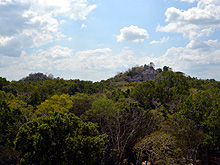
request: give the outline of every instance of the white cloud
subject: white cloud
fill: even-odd
[[[66,36],[62,34],[60,27],[65,21],[64,19],[59,21],[57,17],[62,16],[75,20],[85,20],[88,15],[92,10],[96,8],[96,5],[89,5],[87,0],[43,0],[18,0],[16,1],[7,0],[3,1],[0,1],[0,27],[5,27],[0,29],[0,49],[1,55],[14,56],[20,56],[23,49],[28,48],[40,47],[56,40],[60,40],[59,39]]]
[[[160,66],[168,65],[177,70],[184,71],[192,76],[196,76],[202,78],[215,78],[220,80],[220,75],[214,71],[215,69],[220,70],[220,44],[218,40],[214,40],[202,41],[201,37],[205,36],[209,36],[218,29],[220,28],[220,0],[180,0],[183,1],[192,3],[197,1],[197,6],[191,8],[187,10],[182,10],[172,7],[168,8],[165,13],[168,24],[165,26],[158,26],[157,31],[182,33],[184,37],[188,38],[190,40],[189,44],[185,47],[173,47],[167,50],[165,54],[162,57],[155,59]],[[212,73],[216,73],[215,75]]]
[[[81,28],[86,28],[87,26],[87,25],[83,23],[81,26]]]
[[[74,5],[72,5],[71,13],[70,14],[70,18],[76,20],[80,19],[81,20],[85,20],[87,15],[94,9],[96,8],[96,5],[92,5],[88,6],[87,5],[86,3],[78,2],[79,3],[74,3]]]
[[[9,3],[12,3],[12,0],[0,0],[0,5],[5,5]]]
[[[5,73],[0,76],[6,77],[10,80],[14,79],[18,80],[32,72],[46,72],[54,74],[54,75],[59,74],[59,77],[63,77],[67,79],[75,79],[77,78],[85,80],[91,80],[95,81],[109,78],[115,75],[118,71],[122,71],[134,66],[139,62],[143,62],[142,59],[136,58],[133,51],[128,47],[123,48],[120,53],[114,55],[110,48],[106,48],[90,50],[80,51],[73,54],[73,50],[66,47],[56,46],[43,50],[38,50],[31,54],[27,54],[26,52],[22,52],[21,56],[19,57],[0,56],[0,73]]]
[[[40,15],[45,15],[43,14],[49,13],[53,16],[63,15],[72,19],[77,20],[85,20],[89,13],[97,7],[95,4],[89,6],[87,0],[61,0],[63,1],[57,0],[43,0],[45,1],[39,0],[32,0],[31,3],[32,4],[31,7],[30,11],[31,11]]]
[[[212,34],[215,29],[220,28],[220,1],[218,0],[200,0],[197,5],[197,6],[184,11],[173,7],[168,8],[165,13],[166,17],[167,17],[166,21],[170,23],[169,24],[165,26],[160,26],[160,24],[157,28],[157,31],[183,33],[184,37],[188,38],[192,40],[196,40],[200,38],[202,36],[208,36]]]
[[[41,50],[41,49],[37,51],[37,53],[39,56],[43,56],[49,58],[55,59],[56,58],[66,58],[71,57],[72,53],[73,55],[73,50],[66,47],[63,47],[58,45],[53,47],[52,47],[47,50]]]
[[[219,80],[220,79],[220,75],[218,74],[213,75],[213,68],[220,70],[220,43],[216,40],[209,40],[203,42],[197,43],[193,41],[192,41],[185,47],[173,47],[167,50],[165,54],[161,57],[153,59],[156,65],[165,66],[163,65],[169,66],[175,70],[179,70],[189,74],[192,76],[195,76],[201,78],[215,78]]]
[[[147,30],[139,28],[138,26],[130,25],[132,26],[122,28],[121,30],[120,28],[120,34],[121,35],[117,36],[117,41],[120,42],[127,41],[141,43],[139,42],[144,42],[144,40],[149,38],[149,34],[148,34]]]
[[[67,58],[63,60],[57,61],[56,65],[57,69],[57,70],[61,70],[66,73],[69,72],[74,73],[74,78],[85,79],[91,80],[95,81],[109,78],[113,76],[119,71],[124,70],[135,65],[137,60],[134,56],[134,53],[130,48],[124,47],[119,54],[113,54],[111,49],[109,48],[97,49],[92,50],[80,51],[75,54],[73,58]]]
[[[25,76],[27,76],[28,73],[33,72],[44,72],[42,73],[48,72],[50,73],[57,70],[58,69],[57,62],[67,59],[73,59],[74,61],[73,55],[74,57],[73,50],[66,47],[57,46],[53,46],[45,50],[40,49],[31,54],[28,54],[25,52],[23,50],[20,57],[18,57],[0,56],[0,74],[1,72],[3,77],[4,76],[11,80],[16,79],[16,80],[20,79]]]
[[[158,41],[154,40],[149,43],[151,44],[162,44],[168,41],[169,39],[169,37],[164,37],[162,38]]]
[[[51,73],[67,79],[76,79],[91,80],[95,81],[109,78],[115,75],[119,71],[124,71],[138,64],[140,65],[147,64],[152,61],[156,64],[156,67],[170,66],[175,71],[179,70],[196,77],[203,78],[213,78],[220,79],[220,75],[215,71],[220,69],[220,42],[217,40],[210,40],[199,43],[191,42],[185,47],[173,47],[167,50],[163,56],[159,57],[150,56],[145,53],[143,57],[136,57],[135,52],[128,47],[123,48],[120,53],[115,53],[109,48],[80,51],[74,53],[72,49],[66,47],[56,46],[51,47],[46,50],[38,50],[31,54],[24,53],[19,57],[0,56],[0,73],[4,73],[0,76],[6,77],[10,80],[15,79],[19,79],[26,76],[31,72],[36,72]]]
[[[190,43],[185,47],[188,49],[196,49],[206,51],[211,51],[219,49],[220,45],[220,42],[219,44],[218,40],[213,40],[203,41],[199,41],[191,40]]]

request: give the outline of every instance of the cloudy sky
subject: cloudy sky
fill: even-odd
[[[9,80],[18,80],[26,76],[30,73],[41,72],[47,74],[51,73],[56,77],[60,77],[66,79],[76,79],[97,81],[113,77],[117,72],[124,71],[136,65],[148,64],[153,61],[156,68],[167,66],[171,67],[175,71],[181,71],[191,76],[201,78],[213,78],[220,81],[220,43],[219,39],[220,35],[220,0],[0,0],[0,77],[5,77]]]

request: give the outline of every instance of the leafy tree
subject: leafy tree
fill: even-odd
[[[219,108],[220,106],[220,89],[213,87],[209,89],[204,91],[199,91],[195,93],[190,95],[185,102],[181,105],[181,109],[180,113],[187,119],[193,121],[198,128],[196,128],[204,132],[205,136],[204,137],[203,145],[201,146],[200,147],[200,151],[204,152],[202,156],[200,157],[206,158],[206,162],[211,160],[210,156],[212,156],[219,155],[220,139],[220,135],[219,131],[220,125],[220,120],[219,116],[220,112]]]
[[[27,123],[22,126],[19,131],[16,138],[15,145],[17,146],[14,148],[20,152],[21,164],[77,164],[93,164],[97,158],[101,156],[107,141],[107,135],[100,135],[96,128],[96,125],[92,123],[84,123],[77,117],[72,114],[59,113],[55,113],[51,116],[47,117],[42,117]]]
[[[0,90],[2,90],[4,86],[5,86],[9,85],[9,81],[6,80],[6,78],[0,77]]]
[[[46,100],[48,96],[48,95],[49,94],[45,93],[44,92],[40,86],[36,86],[34,90],[32,92],[29,100],[29,104],[35,107],[41,103],[42,102]]]
[[[138,107],[136,103],[131,102],[131,100],[127,99],[123,99],[115,103],[109,99],[103,98],[93,102],[91,109],[87,111],[85,115],[90,121],[98,123],[100,131],[107,134],[109,139],[110,144],[108,153],[110,154],[105,157],[105,163],[110,164],[113,162],[119,164],[124,160],[131,161],[132,153],[132,149],[137,139],[142,136],[146,134],[151,124],[147,122],[147,115],[142,108]]]
[[[182,153],[181,149],[177,147],[176,141],[177,141],[175,137],[170,134],[164,132],[158,131],[157,131],[144,138],[137,143],[134,148],[137,154],[138,159],[139,163],[143,160],[147,160],[151,162],[156,165],[158,164],[159,165],[163,164],[167,165],[174,164],[185,164],[185,159],[186,158],[182,157]]]
[[[22,112],[17,108],[10,109],[10,108],[6,100],[6,96],[5,92],[0,91],[0,164],[16,164],[18,160],[18,154],[17,152],[13,150],[14,146],[13,140],[14,141],[19,128],[25,121],[25,119],[23,116]]]
[[[70,110],[70,112],[74,113],[76,116],[80,116],[84,114],[84,113],[90,109],[91,109],[93,100],[92,96],[89,96],[85,94],[81,94],[79,95],[80,94],[72,96],[71,95],[72,106]]]
[[[54,95],[50,98],[52,99],[45,100],[45,102],[43,102],[38,106],[37,107],[36,114],[39,116],[47,116],[53,114],[55,112],[69,112],[70,108],[71,110],[72,105],[72,101],[70,100],[70,96],[67,94],[63,94],[59,96],[58,95]]]
[[[168,66],[164,66],[163,69],[163,71],[173,71],[171,70],[173,69]]]
[[[165,89],[167,89],[168,93],[170,91],[174,93],[176,95],[189,95],[189,89],[190,87],[187,81],[187,79],[184,75],[184,74],[180,72],[178,73],[172,72],[174,71],[165,71],[167,72],[163,72],[156,76],[156,82],[161,83],[162,83]]]
[[[34,113],[34,107],[30,105],[26,105],[28,104],[22,100],[22,96],[18,95],[16,98],[13,94],[9,93],[8,92],[7,97],[8,105],[11,110],[16,110],[16,109],[20,111],[21,111],[22,114],[24,119],[26,120],[24,121],[29,121],[33,120],[36,116]]]
[[[140,85],[135,86],[135,87],[132,91],[131,97],[132,97],[136,100],[138,101],[139,105],[140,106],[144,108],[145,109],[153,109],[155,108],[155,104],[154,106],[153,101],[155,93],[155,82],[151,80],[149,81],[148,81],[138,84]]]
[[[6,100],[6,96],[5,92],[0,91],[0,145],[11,146],[13,146],[13,141],[16,135],[20,125],[22,125],[25,121],[25,120],[22,113],[19,108],[15,108],[11,109],[10,108]]]
[[[194,121],[186,118],[182,115],[180,113],[176,113],[168,118],[166,122],[167,122],[168,126],[166,130],[168,132],[174,136],[176,137],[176,143],[179,148],[181,148],[182,152],[182,156],[184,157],[187,164],[196,164],[196,162],[199,158],[199,150],[203,143],[205,136],[204,132],[201,129],[200,130],[198,125],[196,125]]]

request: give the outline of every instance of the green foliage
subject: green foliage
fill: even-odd
[[[0,145],[7,146],[13,146],[13,140],[14,140],[18,130],[21,125],[25,122],[25,118],[24,118],[22,113],[19,108],[15,108],[11,109],[10,108],[6,100],[6,96],[5,92],[0,91]]]
[[[15,138],[20,126],[25,122],[25,119],[22,113],[19,108],[15,108],[11,109],[8,104],[6,100],[6,96],[5,92],[0,91],[0,164],[17,164],[18,158],[18,154],[17,152],[13,150],[14,146],[13,140],[14,142]]]
[[[220,117],[219,119],[220,113],[220,90],[217,88],[213,87],[209,89],[204,91],[199,91],[189,96],[187,100],[181,105],[181,109],[180,113],[187,119],[193,121],[197,127],[197,129],[201,130],[205,134],[203,142],[203,144],[200,148],[205,148],[205,150],[210,152],[211,156],[213,154],[219,154],[220,140]]]
[[[44,73],[30,73],[29,76],[26,77],[21,80],[24,81],[42,81],[49,80],[53,78],[53,75],[52,74],[48,75],[49,76],[42,74]]]
[[[172,69],[168,66],[164,66],[163,69],[163,71],[172,71]]]
[[[185,159],[186,158],[182,157],[182,153],[181,149],[177,147],[176,141],[177,141],[175,137],[170,134],[163,132],[158,131],[153,133],[141,140],[135,145],[134,150],[136,151],[139,162],[141,162],[145,157],[145,161],[147,159],[151,162],[156,165],[159,164],[157,165],[165,164],[163,165],[178,164],[185,164]]]
[[[20,129],[15,142],[16,148],[20,153],[21,160],[20,163],[23,164],[93,164],[97,158],[103,154],[103,150],[107,141],[106,140],[106,135],[99,135],[95,124],[82,122],[79,118],[71,114],[58,113],[54,113],[52,116],[39,118],[23,125]]]
[[[37,109],[36,112],[37,116],[47,116],[53,114],[55,112],[69,112],[70,108],[71,110],[72,105],[72,101],[70,100],[70,96],[67,94],[63,94],[59,96],[58,95],[54,95],[50,98],[52,99],[45,100],[45,102],[42,102],[38,107],[37,105]]]
[[[176,143],[179,148],[181,148],[182,152],[182,157],[183,155],[187,164],[196,164],[196,162],[199,158],[199,150],[203,143],[205,135],[203,131],[198,127],[193,120],[188,119],[180,113],[178,113],[171,116],[169,116],[169,118],[166,122],[168,126],[166,129],[166,131],[176,137]]]
[[[5,78],[0,77],[0,90],[2,90],[4,86],[5,86],[9,85],[9,81],[5,80],[7,79]]]
[[[131,97],[132,97],[136,100],[138,101],[139,105],[145,109],[154,109],[155,107],[154,103],[153,105],[153,100],[155,92],[155,82],[153,81],[148,81],[141,83],[135,87],[132,91]]]
[[[70,112],[74,113],[75,115],[79,117],[80,116],[84,114],[84,113],[90,109],[91,109],[93,100],[92,96],[89,96],[85,94],[80,94],[82,95],[77,95],[71,96],[72,106],[70,110]]]
[[[190,87],[187,81],[187,78],[181,72],[177,73],[170,71],[160,73],[156,78],[156,81],[159,83],[161,83],[168,93],[168,94],[179,95],[188,95],[189,93],[189,89]]]
[[[129,160],[132,154],[132,149],[135,143],[138,138],[144,136],[148,131],[152,130],[152,124],[148,122],[149,117],[146,112],[135,103],[130,100],[125,98],[119,99],[117,103],[109,99],[103,98],[93,102],[92,107],[89,111],[87,111],[85,115],[87,118],[87,120],[98,123],[100,131],[107,134],[109,138],[110,144],[110,150],[107,152],[110,154],[105,157],[105,163],[108,164],[112,161],[118,164],[122,162],[121,161],[125,159]]]
[[[199,161],[203,164],[207,164],[220,163],[219,151],[220,145],[220,82],[213,79],[204,80],[195,78],[187,77],[181,72],[174,72],[167,65],[161,69],[154,70],[154,64],[150,63],[149,65],[137,66],[117,75],[113,78],[96,82],[76,80],[65,80],[61,78],[54,78],[40,73],[32,74],[22,80],[9,82],[4,78],[0,78],[0,164],[36,164],[86,164],[90,163],[101,164],[134,164],[141,163],[141,161],[150,161],[155,164],[195,164]],[[17,136],[16,144],[17,150],[13,150],[15,137]],[[83,122],[90,122],[97,123],[98,127],[95,124]],[[21,153],[21,161],[17,155]],[[138,156],[138,162],[135,156],[135,152]],[[99,132],[108,136],[100,135]],[[106,139],[110,140],[107,145]]]
[[[103,98],[93,101],[91,109],[86,112],[86,117],[88,117],[90,121],[98,123],[100,127],[100,129],[102,129],[108,121],[104,120],[109,118],[113,117],[111,116],[117,114],[118,111],[113,101],[109,99]]]

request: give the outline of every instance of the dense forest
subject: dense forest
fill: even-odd
[[[118,73],[115,77],[97,82],[77,80],[66,80],[41,73],[33,73],[26,77],[18,81],[8,81],[7,78],[0,77],[0,164],[74,164],[78,165],[82,164],[106,164],[151,164],[155,165],[194,164],[220,164],[220,82],[213,79],[208,79],[204,80],[187,76],[181,72],[175,72],[170,68],[165,66],[161,69],[154,69],[154,65],[151,63],[148,65],[134,67],[124,72]]]

